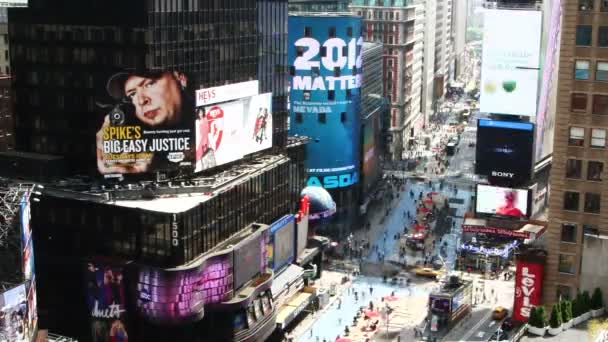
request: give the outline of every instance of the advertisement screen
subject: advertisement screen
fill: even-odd
[[[542,12],[536,11],[488,9],[485,13],[483,39],[480,111],[490,113],[532,116],[536,115],[537,91],[539,78]],[[512,37],[520,37],[513,40]]]
[[[100,174],[128,174],[154,172],[160,170],[171,170],[183,167],[192,167],[194,163],[194,138],[193,123],[195,119],[195,99],[194,80],[184,73],[177,71],[124,70],[111,75],[103,81],[104,94],[96,103],[102,109],[104,115],[96,135],[97,157],[97,166]]]
[[[291,72],[290,111],[290,135],[300,135],[312,137],[313,141],[307,145],[307,167],[309,174],[308,186],[321,186],[327,189],[348,187],[358,182],[361,151],[360,130],[360,94],[362,78],[362,48],[363,44],[361,18],[352,16],[289,16],[288,59]]]
[[[378,152],[376,144],[377,144],[377,136],[379,132],[379,119],[378,115],[374,115],[366,121],[363,127],[363,192],[368,193],[372,187],[378,175]]]
[[[0,8],[5,7],[27,7],[28,5],[28,0],[16,0],[4,1],[0,0]]]
[[[36,319],[35,304],[35,299],[31,305],[28,296],[29,292],[28,283],[25,283],[0,294],[0,341],[23,342],[30,342],[35,332]]]
[[[196,163],[195,172],[197,172],[238,160],[249,154],[264,150],[272,147],[272,93],[256,95],[220,103],[212,103],[196,108],[197,117],[194,123],[196,134]],[[208,92],[216,93],[224,90],[211,91],[201,90]]]
[[[234,249],[234,288],[235,290],[239,288],[244,284],[252,279],[256,275],[260,273],[260,262],[262,255],[261,242],[262,236],[258,235]],[[275,259],[276,261],[276,251],[274,251]]]
[[[275,271],[277,271],[293,261],[295,256],[295,217],[292,216],[290,220],[287,221],[285,225],[274,233],[274,253]]]
[[[138,266],[138,273],[135,286],[134,286],[137,309],[141,315],[150,321],[167,324],[195,322],[203,318],[204,314],[204,303],[217,303],[231,299],[232,287],[232,251],[225,254],[213,256],[188,269],[166,270],[142,266]]]
[[[96,262],[88,262],[86,272],[86,285],[87,303],[92,324],[91,330],[93,342],[102,342],[110,340],[125,341],[129,338],[126,328],[126,304],[125,287],[123,281],[123,271],[122,267],[115,267]]]
[[[527,182],[531,176],[533,161],[534,129],[534,125],[530,123],[503,121],[480,119],[478,123],[476,150],[475,173],[497,179],[511,186],[516,186]]]
[[[34,276],[35,269],[34,268],[34,252],[32,234],[30,223],[30,193],[28,192],[23,195],[20,208],[21,222],[22,245],[23,247],[22,253],[23,259],[23,272],[26,280],[31,280]]]
[[[517,189],[507,188],[478,184],[477,187],[476,208],[476,212],[480,214],[489,214],[501,216],[518,217],[525,217],[529,215],[528,210],[528,189]]]
[[[544,265],[518,260],[517,264],[515,284],[515,293],[513,315],[514,320],[525,323],[530,318],[531,308],[542,304],[542,289]]]

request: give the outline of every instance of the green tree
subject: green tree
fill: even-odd
[[[559,304],[554,304],[551,314],[550,321],[549,323],[552,328],[557,328],[561,326],[563,321],[562,322],[562,317]]]
[[[561,306],[561,310],[563,322],[568,322],[573,318],[572,313],[572,302],[568,300],[563,300],[560,305]]]
[[[589,312],[591,309],[591,299],[588,291],[584,291],[582,294],[583,302],[583,307],[582,305],[583,313]]]
[[[597,286],[594,291],[591,299],[592,303],[592,309],[595,310],[601,309],[604,306],[603,301],[603,295],[601,289]]]

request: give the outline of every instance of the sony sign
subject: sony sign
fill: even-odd
[[[513,318],[518,321],[523,322],[527,322],[530,317],[532,307],[537,306],[541,304],[542,278],[544,266],[541,264],[534,264],[519,260],[518,261],[516,276],[516,282],[514,308],[514,313]]]
[[[491,171],[491,175],[494,177],[510,178],[510,179],[514,177],[515,173],[506,172],[496,171]]]

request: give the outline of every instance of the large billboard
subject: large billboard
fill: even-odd
[[[97,262],[88,262],[85,275],[87,302],[91,323],[91,341],[95,342],[116,341],[127,341],[128,339],[126,316],[126,304],[125,287],[123,281],[123,268]]]
[[[542,11],[487,9],[485,13],[482,59],[480,111],[489,113],[534,116],[536,112],[539,74]]]
[[[182,169],[197,172],[240,159],[245,155],[272,147],[272,97],[270,93],[258,94],[258,81],[250,81],[216,88],[194,89],[195,81],[186,74],[179,71],[126,70],[112,74],[107,78],[103,98],[112,101],[99,100],[98,105],[104,110],[104,117],[96,136],[98,171],[102,174],[133,174]]]
[[[226,86],[197,90],[195,133],[196,139],[196,160],[195,173],[219,165],[225,164],[242,158],[246,155],[272,147],[272,93],[258,94],[258,81],[249,81]]]
[[[516,189],[500,187],[488,185],[479,184],[477,185],[476,208],[476,212],[479,214],[486,214],[511,217],[525,217],[529,216],[529,198],[529,189]]]
[[[24,276],[26,280],[32,280],[34,277],[34,251],[30,221],[30,193],[28,192],[23,195],[20,208],[22,241],[23,269]]]
[[[539,263],[532,263],[522,260],[518,260],[517,265],[515,281],[515,291],[513,315],[514,320],[525,323],[529,320],[532,307],[542,305],[542,299],[543,277],[544,265]]]
[[[315,16],[298,16],[289,16],[288,57],[291,75],[290,110],[290,135],[299,135],[308,136],[313,139],[307,146],[307,167],[310,177],[306,185],[313,186],[321,186],[328,189],[346,187],[356,184],[359,180],[360,156],[360,94],[362,78],[362,47],[363,43],[361,18],[347,15]]]
[[[247,240],[235,247],[234,252],[234,259],[233,263],[234,275],[234,289],[236,290],[249,281],[261,272],[261,262],[263,253],[262,236],[261,234],[257,234],[256,236],[248,237]]]
[[[371,189],[379,175],[379,161],[378,140],[380,127],[379,126],[379,115],[375,114],[368,118],[363,126],[363,161],[362,165],[363,193],[367,194]]]
[[[26,282],[0,294],[0,341],[23,342],[31,342],[34,336],[37,322],[36,307],[35,285],[31,282]]]
[[[533,123],[487,120],[483,118],[478,121],[475,168],[475,173],[486,176],[499,183],[511,186],[517,186],[523,184],[529,180],[531,176],[533,163],[534,127]]]
[[[295,260],[296,254],[296,223],[295,216],[290,214],[285,216],[278,220],[270,226],[270,242],[267,250],[272,250],[271,257],[272,255],[271,261],[269,258],[269,266],[276,272]]]

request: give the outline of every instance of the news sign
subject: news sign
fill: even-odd
[[[309,174],[308,186],[321,186],[327,189],[348,187],[359,182],[361,145],[360,136],[360,93],[362,81],[362,18],[348,15],[328,16],[289,16],[288,59],[291,71],[290,112],[290,135],[300,135],[312,137],[313,141],[307,145],[307,167]]]
[[[477,184],[476,209],[477,214],[486,214],[511,217],[529,217],[529,208],[528,204],[529,200],[528,196],[529,190],[527,189],[517,189],[500,187],[481,184]]]
[[[480,111],[489,113],[532,116],[536,115],[537,91],[539,78],[542,11],[487,9],[485,13],[483,39],[481,81]]]
[[[517,263],[515,283],[515,291],[513,315],[513,319],[520,322],[525,323],[529,320],[532,307],[538,306],[542,304],[542,293],[544,265],[537,263],[531,263],[527,261],[518,260]]]
[[[477,133],[476,154],[475,173],[489,177],[493,183],[511,186],[517,186],[525,183],[531,178],[533,162],[534,130],[534,124],[530,123],[480,119],[478,122]]]
[[[172,170],[184,167],[192,167],[194,163],[194,133],[193,129],[195,102],[195,92],[192,87],[193,81],[184,73],[177,71],[126,70],[110,75],[104,82],[104,93],[97,103],[104,115],[96,135],[97,159],[97,167],[100,174],[133,174]],[[107,103],[109,97],[111,102]]]
[[[201,171],[241,159],[246,155],[272,147],[272,93],[257,94],[257,81],[220,87],[210,88],[213,90],[201,90],[199,94],[214,94],[197,101],[201,105],[196,108],[197,117],[194,123],[196,139],[196,161],[195,172]],[[251,96],[242,97],[244,93]],[[235,96],[241,96],[235,100]],[[222,89],[226,87],[230,90]]]

